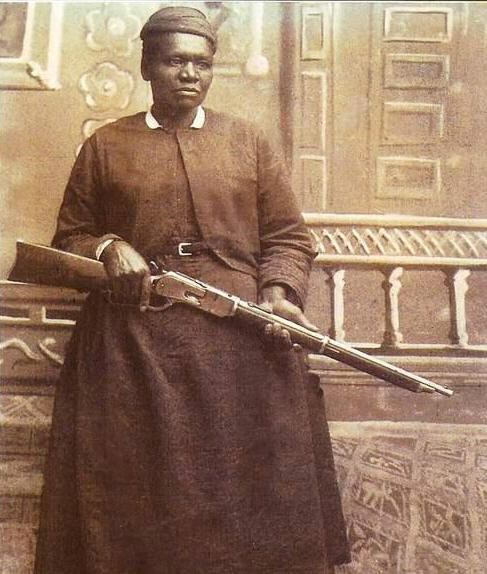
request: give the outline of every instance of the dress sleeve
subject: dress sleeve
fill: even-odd
[[[83,145],[72,169],[65,191],[63,200],[58,214],[57,227],[52,243],[53,247],[91,258],[96,258],[97,246],[109,239],[120,239],[116,234],[106,233],[105,224],[104,208],[101,199],[102,183],[94,136],[91,136]]]
[[[259,265],[259,290],[269,284],[281,284],[287,288],[291,300],[302,307],[305,301],[309,274],[315,254],[310,236],[292,190],[287,170],[281,157],[270,145],[266,138],[260,135],[258,139],[258,179],[259,193],[258,206],[261,255]]]

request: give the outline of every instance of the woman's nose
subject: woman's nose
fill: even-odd
[[[196,80],[198,76],[196,67],[195,66],[192,62],[186,62],[184,66],[181,69],[181,76],[186,79],[195,80]]]

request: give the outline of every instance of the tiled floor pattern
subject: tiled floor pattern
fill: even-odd
[[[353,554],[353,564],[338,569],[340,574],[484,574],[487,561],[487,426],[373,422],[369,423],[330,423],[338,475]],[[31,574],[38,510],[38,499],[42,483],[42,467],[47,441],[52,398],[44,397],[2,395],[0,403],[0,574]]]
[[[339,569],[341,574],[484,574],[487,561],[487,426],[398,423],[377,422],[373,423],[332,423],[331,428],[345,512],[348,524],[353,556],[353,564]]]

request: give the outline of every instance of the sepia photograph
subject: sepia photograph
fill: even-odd
[[[350,1],[106,2],[0,0],[0,574],[485,574],[487,552],[487,2]]]

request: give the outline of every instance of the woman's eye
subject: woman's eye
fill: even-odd
[[[210,69],[211,67],[210,63],[205,61],[199,61],[201,62],[197,62],[197,65],[198,69],[205,71]]]
[[[171,58],[169,61],[169,62],[171,66],[180,67],[185,64],[184,63],[183,60],[179,58]]]

